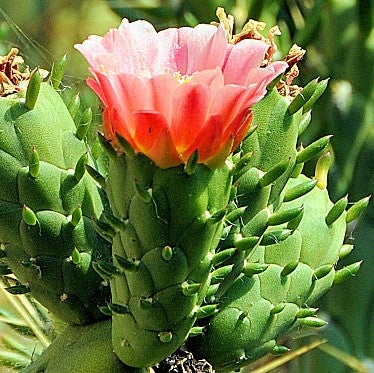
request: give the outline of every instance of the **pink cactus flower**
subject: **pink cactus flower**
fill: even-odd
[[[246,39],[230,45],[225,29],[221,26],[201,24],[195,27],[170,28],[157,32],[151,24],[145,21],[130,22],[125,18],[118,29],[112,29],[103,37],[91,36],[81,44],[75,46],[89,62],[92,76],[87,82],[100,98],[104,105],[104,132],[106,137],[116,143],[116,134],[122,135],[137,153],[143,153],[161,168],[173,167],[186,162],[197,149],[199,162],[211,168],[219,167],[236,148],[247,134],[253,116],[249,108],[265,95],[267,85],[287,68],[286,62],[277,62],[261,67],[269,45],[260,40]]]

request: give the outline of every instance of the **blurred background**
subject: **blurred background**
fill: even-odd
[[[278,23],[283,35],[277,39],[280,56],[285,56],[292,44],[296,43],[308,51],[300,66],[301,73],[296,83],[302,86],[315,77],[330,78],[328,90],[319,101],[313,111],[312,124],[302,138],[302,142],[307,144],[319,136],[333,133],[332,146],[334,161],[329,178],[329,188],[333,200],[337,200],[348,193],[351,203],[374,192],[374,2],[370,0],[211,0],[89,0],[0,0],[0,55],[6,55],[12,46],[18,48],[28,65],[50,69],[53,62],[67,53],[69,62],[64,84],[64,95],[68,101],[77,91],[81,91],[81,100],[94,108],[96,121],[100,124],[100,109],[98,101],[85,85],[85,78],[88,74],[87,64],[72,45],[82,42],[89,34],[103,35],[110,27],[117,27],[124,16],[131,20],[145,19],[153,23],[157,29],[173,26],[189,25],[216,20],[215,11],[218,5],[235,16],[237,33],[250,17],[265,22],[269,28]],[[329,325],[319,338],[327,338],[329,342],[290,362],[276,371],[297,372],[374,372],[374,203],[370,204],[367,211],[356,226],[351,227],[355,245],[355,249],[344,264],[364,259],[362,269],[354,280],[338,285],[320,301],[319,307],[329,320]],[[4,327],[3,322],[14,310],[3,295],[0,300],[0,345],[9,345],[9,323]],[[297,347],[307,343],[311,336],[298,337],[287,342]],[[0,351],[0,360],[5,366],[10,357]]]

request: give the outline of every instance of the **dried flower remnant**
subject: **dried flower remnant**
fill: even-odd
[[[20,66],[24,61],[22,57],[18,55],[19,50],[13,47],[6,56],[0,56],[0,96],[7,96],[11,94],[19,92],[21,89],[21,82],[28,80],[30,76],[28,69],[24,72],[20,71]]]
[[[296,96],[303,89],[297,85],[292,85],[293,81],[299,74],[299,69],[297,63],[302,60],[306,52],[306,51],[298,46],[299,45],[294,44],[291,48],[288,54],[284,60],[288,65],[288,67],[284,74],[282,78],[277,85],[278,92],[283,96],[292,98]]]

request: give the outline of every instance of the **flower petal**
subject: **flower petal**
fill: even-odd
[[[225,84],[232,84],[245,85],[247,81],[247,74],[254,68],[258,68],[261,64],[264,58],[266,52],[269,46],[265,43],[259,40],[249,39],[245,39],[234,45],[228,50],[223,68],[223,72],[225,77]]]
[[[133,124],[136,129],[134,139],[136,143],[137,151],[145,154],[156,163],[156,165],[162,168],[167,168],[175,166],[181,163],[179,156],[174,146],[167,123],[163,115],[157,112],[145,111],[133,113],[132,118]]]
[[[188,148],[198,135],[201,128],[205,122],[210,100],[208,88],[202,84],[190,83],[183,83],[176,89],[173,101],[173,111],[171,127],[171,134],[174,142],[179,153],[183,153]]]

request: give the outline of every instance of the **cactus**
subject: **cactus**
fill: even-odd
[[[90,63],[93,76],[87,83],[97,93],[104,105],[103,133],[97,136],[109,161],[106,174],[99,173],[84,141],[91,115],[88,110],[79,116],[80,96],[75,96],[66,109],[57,92],[65,59],[54,66],[49,82],[43,82],[37,69],[30,76],[18,72],[12,55],[10,66],[22,83],[12,81],[0,103],[1,119],[4,135],[0,141],[0,175],[5,180],[0,195],[1,274],[7,279],[13,271],[20,281],[7,291],[17,294],[29,291],[55,315],[70,323],[90,325],[69,326],[26,371],[147,371],[169,365],[160,362],[187,347],[197,358],[205,359],[218,371],[236,370],[269,353],[277,355],[289,350],[280,340],[296,328],[306,327],[319,328],[326,324],[312,304],[333,285],[354,276],[360,268],[360,261],[337,270],[337,261],[351,252],[352,246],[344,242],[348,224],[357,219],[369,202],[366,197],[347,210],[348,198],[344,197],[332,203],[326,188],[328,170],[331,164],[330,136],[326,136],[305,147],[298,145],[298,137],[309,125],[311,108],[326,88],[328,80],[314,79],[302,89],[291,84],[304,51],[294,45],[284,61],[271,62],[276,49],[274,38],[279,32],[277,27],[270,29],[268,38],[261,36],[262,22],[249,21],[240,34],[232,35],[233,19],[218,8],[219,24],[157,32],[148,22],[123,20],[118,30],[112,30],[103,38],[94,36],[76,47]],[[303,164],[318,157],[314,178],[302,175]],[[103,352],[91,358],[93,349]],[[97,321],[108,316],[113,320]]]
[[[56,372],[73,373],[98,372],[125,373],[142,373],[141,370],[130,368],[123,365],[113,352],[110,341],[111,337],[111,325],[110,320],[106,320],[87,325],[80,325],[68,326],[53,342],[45,351],[42,356],[22,371],[25,373],[35,373],[39,372],[52,373]]]
[[[58,93],[54,89],[49,82],[43,82],[39,70],[34,70],[29,78],[27,73],[23,73],[23,80],[4,96],[0,98],[0,126],[2,133],[0,141],[0,176],[1,180],[0,201],[0,240],[3,244],[2,251],[3,276],[15,273],[20,283],[7,288],[13,295],[31,291],[34,297],[61,319],[69,323],[78,324],[86,323],[104,317],[97,306],[106,300],[108,290],[101,283],[101,279],[91,267],[92,258],[107,258],[110,254],[109,245],[94,231],[94,221],[99,218],[103,208],[102,198],[96,184],[85,172],[85,163],[92,163],[84,142],[76,135],[77,129],[72,118]],[[8,57],[8,64],[13,70],[11,78],[20,74],[14,60],[17,52],[13,51]]]

